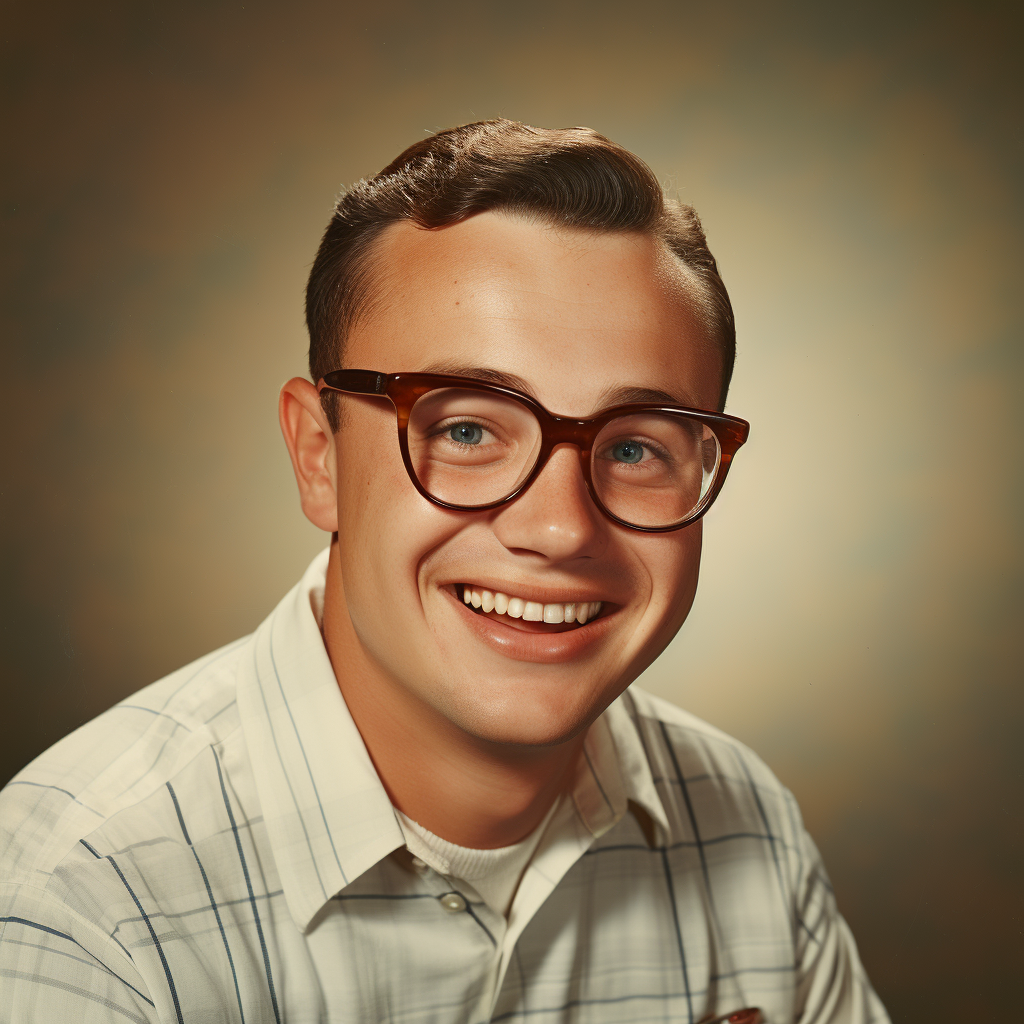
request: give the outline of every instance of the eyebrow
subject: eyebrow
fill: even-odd
[[[660,404],[674,406],[695,407],[695,403],[686,400],[686,395],[674,395],[665,391],[637,385],[622,385],[606,389],[601,396],[595,412],[615,406],[631,404]],[[422,371],[427,373],[446,374],[473,378],[522,392],[537,400],[535,389],[523,378],[518,375],[485,367],[473,366],[447,361],[433,364]]]
[[[428,367],[422,372],[467,377],[502,386],[525,393],[536,400],[536,394],[533,388],[525,379],[514,374],[483,367],[471,366],[449,362],[439,362]]]
[[[609,407],[618,405],[647,403],[689,407],[693,407],[692,401],[685,401],[686,396],[673,395],[665,391],[632,385],[625,385],[606,390],[602,396],[602,407]]]

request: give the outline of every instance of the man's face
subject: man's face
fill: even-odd
[[[344,396],[341,427],[335,438],[340,568],[344,598],[355,635],[379,683],[402,690],[474,737],[506,743],[536,745],[566,741],[588,725],[664,648],[688,614],[697,583],[701,543],[700,523],[666,534],[647,534],[615,524],[600,513],[588,496],[575,447],[561,446],[526,493],[503,507],[473,514],[434,507],[413,488],[399,453],[394,408],[384,399]],[[720,359],[693,314],[687,273],[659,242],[639,235],[581,232],[488,212],[441,230],[424,230],[404,221],[388,228],[374,249],[372,302],[346,341],[345,366],[388,372],[428,371],[479,375],[480,369],[513,375],[552,413],[583,418],[622,401],[662,401],[713,409],[717,396]],[[463,602],[464,587],[542,603],[602,602],[601,614],[585,624],[549,624],[474,610]]]

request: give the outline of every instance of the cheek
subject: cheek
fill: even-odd
[[[405,485],[409,483],[402,461],[398,443],[393,409],[384,403],[367,403],[345,405],[342,426],[336,437],[336,462],[340,539],[370,537],[380,528],[386,530],[386,521],[394,508],[400,505]]]
[[[674,622],[676,629],[682,623],[692,603],[698,580],[702,541],[701,523],[698,522],[674,534],[645,536],[640,539],[641,557],[647,570],[651,585],[650,598],[651,611]]]
[[[652,581],[651,602],[648,609],[648,632],[642,655],[633,667],[637,675],[652,662],[675,637],[690,611],[697,587],[701,549],[701,525],[699,522],[676,533],[653,538],[670,541],[659,550],[655,549],[657,557],[648,560]]]
[[[398,553],[395,548],[404,536],[398,526],[409,498],[405,493],[406,487],[411,491],[394,434],[394,424],[375,416],[354,418],[339,431],[336,447],[338,531],[343,586],[354,617],[367,602],[378,604],[372,597],[374,592],[390,585]],[[373,607],[375,615],[381,609]]]
[[[419,612],[418,570],[427,555],[441,545],[461,523],[456,516],[432,505],[416,491],[407,474],[391,422],[391,430],[380,443],[337,445],[339,550],[342,580],[350,615],[357,628],[373,629],[373,623],[385,624],[391,631],[400,616],[410,626]]]

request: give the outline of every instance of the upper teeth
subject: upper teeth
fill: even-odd
[[[578,622],[582,624],[595,617],[603,606],[601,601],[574,603],[544,603],[529,601],[516,597],[510,597],[504,593],[474,588],[464,584],[463,590],[464,602],[485,612],[494,612],[529,621],[542,621],[546,623]]]

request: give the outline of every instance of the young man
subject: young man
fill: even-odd
[[[293,379],[281,389],[280,418],[306,515],[333,540],[257,632],[147,688],[59,743],[12,782],[2,797],[0,1021],[451,1021],[885,1021],[791,796],[742,744],[630,686],[684,622],[697,586],[702,516],[718,492],[747,424],[722,414],[735,343],[730,304],[694,211],[668,202],[644,163],[588,129],[543,131],[501,120],[452,129],[419,143],[340,200],[311,273],[307,303],[312,381]]]

